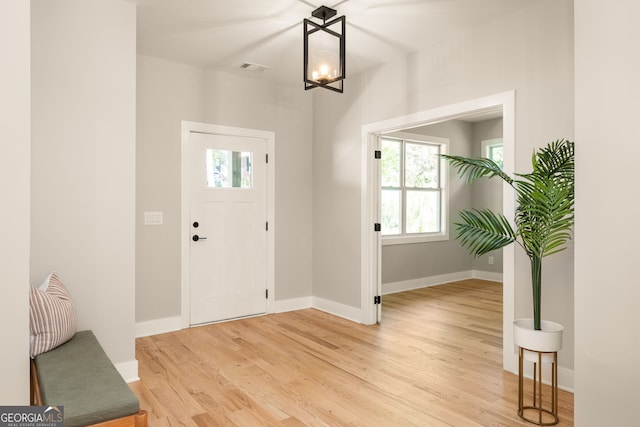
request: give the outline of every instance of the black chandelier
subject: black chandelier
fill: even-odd
[[[305,90],[320,87],[342,93],[345,76],[345,36],[346,22],[344,16],[327,21],[336,15],[337,11],[326,6],[322,6],[312,12],[312,16],[323,21],[322,25],[306,18],[303,22],[304,38],[304,74]]]

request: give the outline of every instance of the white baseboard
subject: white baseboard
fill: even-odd
[[[280,313],[311,308],[313,304],[313,297],[302,297],[300,298],[295,298],[283,300],[278,300],[274,302],[275,313]]]
[[[472,271],[461,272],[439,275],[426,277],[382,284],[382,293],[383,295],[401,292],[433,286],[456,281],[469,279],[472,278]]]
[[[360,323],[361,310],[358,308],[317,297],[301,297],[303,298],[298,298],[276,301],[275,303],[276,313],[280,313],[285,312],[313,308],[355,322]]]
[[[137,338],[171,332],[183,329],[182,326],[182,316],[174,316],[176,317],[171,317],[135,323],[135,337]]]
[[[357,323],[361,323],[361,309],[321,298],[319,297],[312,297],[313,302],[312,307],[319,310]]]
[[[133,382],[141,380],[138,375],[138,361],[134,359],[134,360],[126,362],[122,362],[114,365],[124,380],[128,383]]]
[[[502,281],[502,274],[476,270],[469,270],[460,272],[424,277],[420,278],[382,284],[382,293],[383,295],[429,287],[462,280],[472,279],[477,279],[500,282]]]
[[[501,273],[492,272],[477,270],[472,270],[472,278],[477,279],[490,281],[497,282],[503,282],[503,274]]]
[[[569,392],[574,393],[574,371],[570,369],[561,367],[559,365],[558,370],[558,387],[564,390]]]
[[[574,393],[574,371],[570,369],[558,366],[558,388],[569,392]],[[543,364],[543,375],[542,382],[545,384],[551,384],[551,369],[549,364]],[[523,376],[529,379],[533,379],[533,368],[532,363],[525,362],[523,366],[524,370]],[[517,369],[512,374],[518,375]]]

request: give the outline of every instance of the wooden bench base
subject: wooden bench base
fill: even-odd
[[[147,427],[147,413],[145,410],[141,410],[136,414],[116,419],[107,421],[89,426],[90,427]]]
[[[30,361],[30,405],[42,406],[42,399],[40,387],[37,374],[37,368],[34,360],[32,358]]]

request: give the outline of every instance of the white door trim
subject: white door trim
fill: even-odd
[[[361,208],[363,215],[361,234],[361,311],[363,324],[373,324],[377,322],[377,307],[373,303],[373,298],[381,288],[380,265],[380,238],[373,228],[373,223],[380,222],[379,213],[379,189],[377,165],[374,161],[374,152],[377,142],[377,136],[384,133],[445,121],[468,115],[473,112],[489,111],[501,108],[503,117],[504,171],[513,175],[515,164],[515,90],[501,93],[416,113],[362,126],[361,142],[362,146],[361,172]],[[514,245],[503,248],[503,369],[514,373],[518,364],[514,348],[512,326],[515,314],[514,269],[515,254]],[[515,211],[513,194],[506,189],[503,193],[503,212],[507,218],[512,219]]]
[[[267,144],[268,163],[267,168],[267,216],[269,228],[267,235],[267,287],[269,295],[267,302],[267,313],[273,313],[275,309],[275,232],[276,228],[275,213],[275,146],[275,132],[186,121],[182,121],[181,130],[181,261],[181,318],[182,328],[188,328],[190,324],[190,264],[189,260],[190,236],[189,214],[190,205],[189,182],[190,165],[188,151],[189,137],[191,132],[205,133],[219,135],[230,135],[264,139]]]

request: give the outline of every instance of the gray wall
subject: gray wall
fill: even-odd
[[[312,188],[311,184],[312,94],[295,87],[265,85],[261,80],[224,73],[204,70],[150,57],[138,56],[137,127],[136,282],[136,321],[140,322],[181,316],[181,263],[180,244],[181,210],[180,187],[181,178],[180,141],[181,120],[185,120],[271,131],[275,131],[275,158],[269,163],[276,166],[275,177],[275,240],[275,300],[311,296]],[[165,224],[159,226],[143,226],[144,211],[163,211]]]
[[[481,179],[472,184],[472,207],[476,209],[488,208],[496,212],[502,212],[503,208],[503,181],[497,178],[491,179]],[[500,118],[473,123],[473,157],[484,157],[485,154],[481,152],[481,141],[494,139],[502,137],[503,120]],[[474,257],[472,265],[473,270],[493,272],[494,273],[502,273],[503,269],[503,262],[502,249],[479,257]],[[495,263],[489,264],[488,257],[493,257]]]
[[[181,315],[181,246],[180,242],[181,222],[180,204],[181,200],[181,120],[203,121],[205,72],[199,69],[159,59],[137,56],[137,129],[136,164],[136,322]],[[163,212],[163,226],[144,226],[144,211]]]
[[[468,253],[455,239],[455,233],[452,229],[453,223],[458,217],[457,212],[463,209],[470,209],[472,201],[472,188],[456,177],[454,170],[448,174],[449,190],[449,219],[448,228],[450,232],[449,240],[444,241],[382,246],[382,280],[383,284],[471,270],[472,260]],[[449,154],[472,156],[472,146],[473,124],[457,120],[451,120],[436,124],[410,129],[409,133],[445,138],[449,138]]]
[[[450,191],[449,208],[449,225],[450,235],[448,241],[394,245],[382,245],[382,283],[389,283],[472,270],[502,273],[502,251],[496,251],[478,258],[473,257],[456,241],[453,223],[459,220],[458,212],[463,209],[476,208],[476,209],[489,208],[502,212],[502,181],[494,180],[481,180],[469,185],[459,179],[454,169],[450,169],[449,174]],[[450,154],[481,157],[481,141],[502,137],[502,119],[498,118],[471,123],[459,120],[450,120],[432,125],[424,126],[408,130],[412,133],[448,138],[450,143]],[[494,263],[489,265],[488,256],[494,257]]]
[[[458,211],[473,208],[479,209],[488,208],[502,212],[502,180],[480,180],[470,185],[459,179],[454,169],[450,169],[449,174],[450,191],[449,222],[450,237],[447,241],[392,245],[382,245],[382,280],[383,284],[427,277],[476,270],[502,274],[502,251],[496,251],[478,258],[470,256],[455,238],[454,222],[459,220]],[[450,154],[481,157],[481,141],[502,137],[502,118],[471,123],[459,120],[452,120],[408,130],[412,133],[446,138],[450,139]],[[490,255],[494,258],[494,264],[490,265],[487,260]]]
[[[345,85],[345,93],[341,95],[317,91],[314,98],[314,189],[313,296],[360,308],[361,168],[361,139],[362,125],[515,89],[516,93],[516,122],[515,170],[525,170],[529,165],[532,150],[560,137],[573,138],[573,3],[568,0],[543,0],[532,3],[529,8],[496,18],[493,22],[481,24],[455,37],[429,41],[423,50],[358,76],[351,76]],[[544,267],[543,317],[565,325],[565,345],[559,360],[562,367],[573,368],[573,271],[572,252],[559,254]],[[531,296],[528,258],[520,251],[516,251],[515,268],[515,317],[531,317]]]

